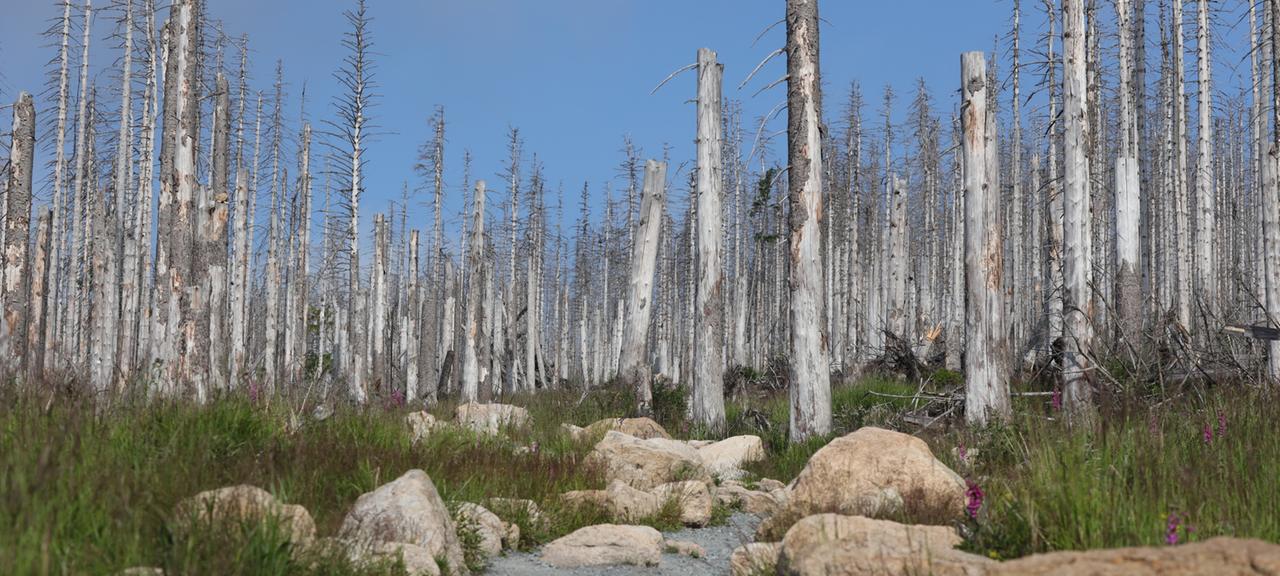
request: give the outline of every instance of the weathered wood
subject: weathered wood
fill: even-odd
[[[641,413],[647,413],[652,403],[651,375],[648,345],[649,326],[653,308],[654,277],[665,198],[666,164],[649,159],[645,165],[644,180],[638,229],[633,236],[626,322],[621,349],[620,364],[620,375],[631,382],[635,389]]]
[[[35,144],[35,111],[32,96],[23,91],[13,106],[12,135],[4,207],[3,238],[3,277],[0,283],[3,317],[0,323],[0,345],[4,348],[14,371],[21,371],[26,361],[30,295],[28,262]]]
[[[1090,378],[1092,346],[1092,300],[1090,293],[1092,274],[1087,221],[1091,216],[1088,146],[1089,138],[1087,87],[1087,62],[1082,0],[1063,0],[1063,43],[1065,147],[1063,251],[1063,310],[1064,316],[1062,368],[1064,406],[1072,413],[1078,415],[1092,407]]]
[[[695,422],[711,430],[723,429],[725,422],[723,384],[724,361],[723,348],[723,329],[724,310],[722,298],[723,281],[721,196],[723,183],[721,150],[722,138],[722,83],[723,67],[716,61],[716,52],[701,47],[697,52],[698,68],[697,122],[697,258],[698,266],[695,323],[695,339],[693,343],[694,376],[692,390],[692,414]]]
[[[461,393],[464,401],[473,402],[479,399],[480,368],[477,348],[480,342],[481,302],[483,283],[474,277],[468,290],[466,327],[464,334],[464,354]],[[484,264],[484,248],[485,242],[484,229],[485,181],[481,180],[476,183],[474,198],[474,211],[471,235],[471,251],[467,266],[474,271],[482,271]]]
[[[980,425],[1009,416],[1011,412],[1006,375],[1002,366],[1006,361],[1000,343],[1004,326],[999,320],[1003,305],[1001,277],[1001,243],[997,230],[999,195],[989,171],[989,154],[995,153],[989,126],[988,85],[985,57],[983,52],[968,52],[962,55],[962,99],[960,111],[962,132],[964,191],[964,257],[966,275],[965,324],[965,370],[966,392],[965,412],[967,421]]]
[[[829,433],[831,429],[831,395],[827,339],[822,330],[823,311],[821,245],[823,206],[823,174],[821,150],[821,80],[819,66],[819,22],[817,0],[788,0],[786,12],[788,70],[788,125],[789,245],[790,259],[789,282],[789,322],[790,326],[788,380],[790,384],[790,437],[794,442]]]

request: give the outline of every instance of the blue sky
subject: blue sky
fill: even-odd
[[[491,206],[501,200],[506,187],[500,181],[508,126],[520,127],[528,153],[538,154],[552,191],[563,182],[569,220],[576,214],[577,194],[586,180],[598,198],[606,181],[617,180],[623,136],[628,134],[648,157],[661,157],[664,144],[670,144],[673,166],[693,157],[695,75],[685,73],[652,96],[649,91],[670,72],[694,60],[697,47],[715,48],[725,68],[725,97],[743,100],[747,118],[757,118],[782,102],[786,90],[781,86],[752,97],[755,91],[783,74],[785,58],[776,58],[744,90],[737,87],[758,61],[785,42],[782,26],[775,27],[753,45],[755,37],[784,15],[782,0],[368,0],[381,100],[372,115],[384,133],[369,146],[366,210],[382,210],[400,195],[402,182],[418,183],[412,169],[419,146],[430,136],[426,121],[436,104],[447,108],[449,216],[459,210],[463,150],[474,154],[473,177],[489,179]],[[828,116],[840,112],[850,80],[860,80],[869,103],[866,113],[878,115],[883,87],[889,83],[900,96],[899,118],[921,77],[926,80],[941,111],[951,110],[963,50],[993,50],[996,36],[1008,33],[1012,0],[918,0],[910,3],[873,0],[828,0],[822,3],[822,59]],[[345,0],[209,0],[209,12],[229,35],[249,34],[255,87],[270,92],[275,60],[283,58],[291,102],[287,109],[292,123],[297,115],[296,98],[306,83],[309,115],[316,124],[330,113],[336,84],[332,77],[345,53],[338,41],[347,24],[341,13],[355,2]],[[58,11],[53,0],[7,0],[15,4],[0,23],[0,87],[6,103],[21,89],[40,91],[44,66],[55,53],[38,34]],[[115,84],[109,68],[119,54],[100,41],[91,56],[95,77],[105,86]],[[1035,39],[1043,25],[1040,2],[1024,0],[1026,38]],[[97,39],[114,27],[112,14],[100,11],[94,25]],[[409,214],[419,228],[430,227],[426,205]],[[774,148],[781,155],[785,145],[780,138]],[[1101,3],[1110,23],[1110,2]],[[1157,34],[1153,14],[1149,33]],[[781,117],[770,131],[783,127]]]

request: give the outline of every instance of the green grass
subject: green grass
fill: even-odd
[[[565,390],[501,400],[529,407],[532,425],[495,439],[451,428],[411,446],[403,418],[409,409],[375,402],[366,408],[340,406],[324,421],[305,420],[301,430],[291,430],[285,401],[258,404],[237,396],[219,398],[202,407],[184,403],[122,404],[95,410],[79,399],[0,392],[0,574],[111,573],[133,565],[159,566],[174,574],[353,574],[359,571],[338,554],[301,555],[271,523],[177,534],[168,527],[176,502],[206,489],[244,483],[263,487],[285,502],[304,505],[316,519],[318,537],[332,536],[356,498],[415,467],[427,471],[447,503],[479,502],[521,528],[520,548],[529,549],[586,525],[609,521],[602,508],[561,506],[556,496],[567,491],[604,488],[602,473],[582,463],[592,443],[573,441],[559,429],[563,421],[585,426],[601,418],[633,415],[633,395],[616,387],[603,387],[585,395]],[[1180,541],[1223,535],[1280,540],[1280,410],[1273,396],[1235,385],[1209,390],[1188,390],[1169,398],[1112,398],[1093,426],[1066,427],[1043,399],[1015,403],[1019,417],[1001,426],[978,430],[953,427],[924,435],[937,457],[983,488],[986,498],[977,518],[962,526],[968,550],[1003,559],[1044,551],[1163,543],[1170,513],[1181,518]],[[727,428],[719,435],[695,428],[685,419],[683,390],[665,385],[654,392],[656,418],[675,436],[685,438],[756,434],[764,439],[769,458],[749,466],[747,482],[766,477],[789,482],[829,437],[792,445],[787,440],[788,408],[785,392],[759,388],[739,390],[727,401]],[[833,438],[868,425],[914,431],[900,420],[916,387],[890,378],[870,377],[833,388]],[[542,508],[541,518],[488,503],[490,497],[530,499]],[[666,530],[679,527],[679,509],[669,504],[643,523]],[[442,420],[452,420],[453,403],[445,402],[431,409]],[[726,522],[732,509],[716,506],[711,524]],[[976,456],[960,462],[954,449],[961,445]],[[372,568],[373,573],[398,574],[397,565]],[[1213,430],[1213,442],[1203,440],[1206,424]],[[517,455],[517,448],[535,445],[537,450]],[[1225,433],[1219,431],[1219,413],[1226,422]]]

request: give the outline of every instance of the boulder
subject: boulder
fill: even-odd
[[[752,542],[734,549],[730,557],[730,576],[764,576],[776,574],[776,567],[782,544],[778,542],[767,543],[763,542]]]
[[[617,522],[635,522],[655,515],[661,510],[666,499],[655,494],[635,489],[619,480],[613,480],[606,490],[606,506],[612,519]]]
[[[697,448],[697,452],[710,473],[723,479],[738,479],[745,475],[742,469],[743,464],[760,461],[765,458],[764,444],[758,436],[750,435],[741,435],[732,437]]]
[[[778,560],[778,573],[799,576],[819,576],[906,575],[917,574],[979,576],[996,563],[989,559],[953,549],[963,541],[954,528],[941,526],[906,525],[863,517],[832,514],[820,514],[803,518],[788,530],[782,544]]]
[[[772,492],[776,490],[787,490],[787,485],[777,480],[767,478],[763,478],[757,482],[758,489],[765,491]]]
[[[359,497],[339,529],[337,537],[362,544],[366,547],[385,542],[410,544],[423,548],[433,558],[442,559],[455,575],[468,573],[454,522],[431,480],[424,471],[415,469],[410,471],[393,481]]]
[[[522,428],[529,423],[529,415],[526,409],[518,406],[499,404],[464,403],[455,409],[455,419],[458,424],[481,434],[496,435],[505,428]]]
[[[487,500],[488,509],[501,517],[509,520],[514,523],[522,523],[526,526],[540,525],[545,522],[545,518],[538,504],[532,500],[494,497]]]
[[[663,536],[652,527],[606,524],[581,528],[546,545],[542,552],[542,560],[555,568],[572,568],[622,565],[655,566],[659,564],[662,552]]]
[[[960,476],[934,457],[925,442],[913,436],[873,427],[866,427],[832,441],[814,454],[792,484],[787,506],[760,526],[757,541],[778,540],[795,520],[815,514],[828,513],[871,517],[895,514],[905,508],[939,518],[961,518],[964,512],[966,501],[966,484]]]
[[[474,530],[480,541],[480,549],[487,559],[500,555],[504,548],[514,548],[518,546],[520,535],[520,530],[518,526],[504,521],[487,509],[474,503],[461,503],[455,512],[454,516],[460,530]]]
[[[174,529],[180,533],[190,529],[194,523],[258,523],[273,519],[289,534],[290,541],[295,544],[305,544],[315,537],[315,524],[309,512],[301,506],[281,504],[267,491],[251,485],[238,485],[201,492],[179,502],[174,511]]]
[[[560,426],[561,431],[571,439],[576,442],[581,442],[586,441],[589,435],[586,430],[587,429],[568,423],[562,423]]]
[[[716,491],[716,502],[724,506],[738,506],[742,511],[762,517],[769,517],[786,504],[786,490],[778,490],[769,492],[748,489],[740,483],[729,481],[719,486]]]
[[[577,490],[564,493],[560,497],[561,504],[567,508],[594,507],[607,510],[609,506],[609,498],[607,490]]]
[[[586,459],[586,464],[599,466],[604,470],[606,482],[621,481],[639,490],[650,490],[659,485],[674,481],[695,480],[711,485],[711,479],[696,451],[681,442],[659,438],[641,439],[611,430],[596,445]]]
[[[409,427],[410,431],[411,442],[415,444],[424,439],[434,430],[441,425],[433,415],[425,410],[411,413],[406,416],[406,421]]]
[[[693,542],[674,540],[669,539],[664,541],[664,550],[669,553],[677,554],[694,558],[702,558],[706,556],[706,552],[704,547]]]
[[[662,426],[650,418],[642,417],[638,418],[608,418],[597,421],[588,426],[584,429],[586,438],[594,438],[601,437],[609,431],[615,431],[642,439],[660,438],[669,440],[672,438]]]
[[[699,527],[704,526],[710,521],[713,507],[713,500],[710,491],[705,483],[697,481],[684,481],[664,484],[657,487],[652,492],[658,498],[659,506],[668,501],[673,500],[677,502],[681,511],[681,522],[687,526]]]
[[[355,567],[367,570],[379,565],[391,564],[398,561],[402,563],[408,576],[441,576],[441,568],[439,563],[428,549],[413,544],[394,542],[365,542],[361,543],[353,543],[347,547],[347,555],[349,560]],[[466,570],[465,565],[461,565],[462,570]],[[449,568],[454,568],[452,563]]]
[[[1039,554],[995,565],[988,573],[992,576],[1018,575],[1041,576],[1067,576],[1090,575],[1185,576],[1215,574],[1226,575],[1280,575],[1280,545],[1257,540],[1219,537],[1204,541],[1175,546],[1112,549]]]

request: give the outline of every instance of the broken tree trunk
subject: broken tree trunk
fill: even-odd
[[[1000,319],[1003,303],[1001,284],[1001,240],[996,230],[999,216],[999,192],[993,185],[994,175],[989,173],[989,155],[996,151],[991,141],[995,136],[989,133],[988,82],[984,52],[968,52],[962,55],[962,99],[961,110],[964,192],[964,258],[966,274],[965,331],[966,420],[981,425],[993,420],[1007,418],[1011,411],[1001,343],[1004,329]]]
[[[3,302],[3,330],[0,334],[0,346],[4,347],[15,370],[20,370],[26,358],[29,289],[27,285],[29,272],[27,268],[28,244],[30,236],[30,226],[35,139],[35,113],[32,95],[22,92],[13,107],[12,138],[9,161],[10,165],[6,188],[3,238],[4,262],[2,288],[0,292]]]
[[[649,413],[652,397],[650,362],[647,351],[649,323],[653,308],[653,293],[654,279],[665,194],[666,164],[650,160],[645,165],[643,192],[638,228],[633,237],[631,261],[632,267],[628,295],[626,325],[623,336],[620,364],[620,375],[635,387],[640,413]]]
[[[692,412],[694,421],[714,431],[723,428],[725,421],[723,390],[723,336],[722,327],[724,315],[722,296],[723,283],[721,202],[722,180],[721,146],[722,130],[721,88],[723,68],[716,60],[716,53],[706,48],[698,49],[697,146],[697,211],[698,277],[695,320],[693,403]]]
[[[822,332],[823,306],[822,288],[821,221],[823,217],[823,196],[821,142],[821,82],[819,66],[819,37],[817,0],[788,0],[786,10],[788,73],[788,134],[789,236],[790,265],[789,274],[789,321],[790,325],[788,379],[790,386],[790,437],[793,442],[827,434],[831,429],[831,395],[827,340]]]
[[[485,182],[481,180],[476,183],[474,198],[474,211],[471,244],[468,266],[475,274],[468,290],[466,327],[464,337],[464,355],[461,390],[463,402],[476,402],[479,398],[480,369],[477,349],[481,318],[481,301],[483,284],[478,277],[483,269],[485,241],[484,236],[484,218]]]

